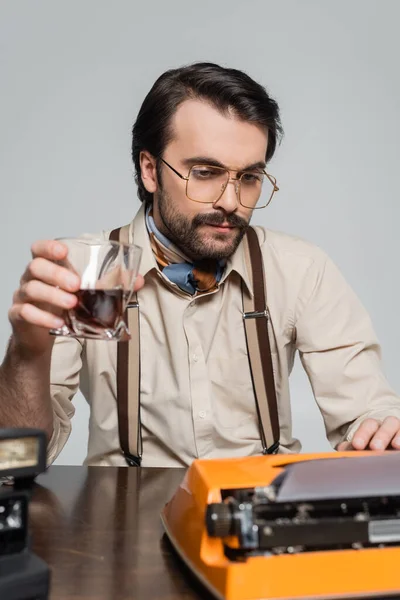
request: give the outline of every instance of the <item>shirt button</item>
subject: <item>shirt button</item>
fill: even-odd
[[[199,358],[197,354],[193,354],[192,358],[194,362],[198,362]]]
[[[202,410],[198,412],[198,414],[201,419],[207,418],[206,417],[206,411]]]

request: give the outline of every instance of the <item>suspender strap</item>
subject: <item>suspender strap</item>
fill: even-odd
[[[117,402],[120,445],[128,465],[133,466],[140,466],[142,457],[142,450],[140,408],[140,351],[139,308],[137,294],[133,294],[130,302],[125,312],[125,320],[132,339],[128,342],[118,342],[117,347]],[[129,243],[128,233],[129,225],[113,230],[108,238],[113,241],[120,241],[124,243]]]
[[[252,281],[253,297],[249,294],[242,281],[243,315],[248,353],[258,416],[259,418],[260,434],[264,454],[269,454],[277,452],[279,447],[279,425],[276,394],[268,327],[269,314],[267,307],[263,260],[257,234],[254,228],[249,227],[244,241],[245,245],[245,253],[248,273]]]
[[[252,284],[253,296],[250,295],[242,282],[243,315],[249,361],[254,391],[262,444],[264,454],[277,453],[279,446],[279,425],[276,394],[268,327],[269,317],[266,300],[263,262],[257,234],[253,228],[249,226],[244,242],[247,268]],[[140,466],[142,457],[141,420],[140,415],[140,349],[139,304],[135,293],[124,315],[131,335],[131,341],[117,343],[117,400],[120,446],[129,466]],[[128,243],[128,226],[111,231],[110,240]]]

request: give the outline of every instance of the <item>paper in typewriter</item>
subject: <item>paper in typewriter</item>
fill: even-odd
[[[393,451],[392,453],[354,458],[320,459],[311,460],[293,464],[286,468],[286,474],[276,496],[277,502],[294,502],[312,500],[327,500],[331,499],[373,497],[389,495],[400,495],[400,452]]]

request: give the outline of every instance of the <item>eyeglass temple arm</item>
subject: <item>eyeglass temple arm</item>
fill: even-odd
[[[187,179],[189,178],[184,176],[180,173],[166,161],[161,157],[159,157],[162,162],[167,166],[176,174],[183,180],[189,180]]]
[[[279,187],[277,186],[277,182],[275,178],[264,170],[263,171],[263,172],[267,177],[272,184],[274,188],[274,192],[275,192],[279,191]]]

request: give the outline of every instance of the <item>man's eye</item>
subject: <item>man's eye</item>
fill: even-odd
[[[210,179],[218,176],[222,176],[220,172],[212,169],[192,169],[192,170],[191,174],[198,179]]]
[[[251,184],[252,183],[258,183],[263,180],[262,179],[262,175],[258,173],[244,173],[241,178],[242,182]]]

